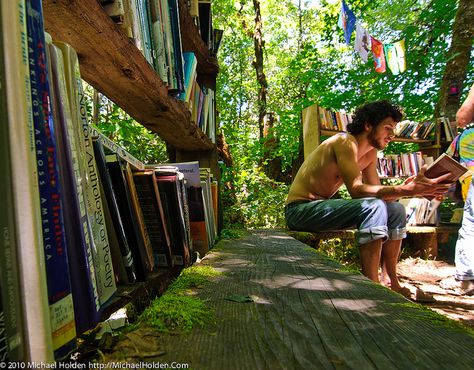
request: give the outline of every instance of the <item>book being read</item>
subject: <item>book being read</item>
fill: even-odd
[[[439,177],[445,174],[450,173],[450,175],[445,182],[447,183],[454,182],[460,179],[462,180],[472,172],[450,156],[445,153],[443,153],[429,166],[425,172],[425,177],[432,179]]]

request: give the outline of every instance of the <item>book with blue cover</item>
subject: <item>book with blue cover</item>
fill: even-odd
[[[53,347],[56,359],[65,358],[76,346],[76,335],[72,293],[69,273],[68,250],[64,228],[63,210],[61,200],[62,193],[60,185],[57,146],[54,134],[55,129],[51,112],[49,78],[47,67],[41,0],[27,0],[27,25],[28,37],[31,93],[34,125],[35,129],[35,147],[41,211],[41,219],[48,291],[48,295],[53,343]]]

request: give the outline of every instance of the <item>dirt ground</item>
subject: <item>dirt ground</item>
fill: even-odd
[[[451,277],[455,274],[455,269],[454,265],[443,261],[435,260],[425,260],[418,258],[407,258],[400,261],[398,265],[399,276],[402,283],[413,291],[417,288],[421,289],[425,292],[432,294],[435,300],[433,303],[421,303],[439,313],[445,315],[450,318],[461,322],[474,329],[474,296],[463,296],[452,294],[454,293],[441,288],[439,283],[442,279]]]

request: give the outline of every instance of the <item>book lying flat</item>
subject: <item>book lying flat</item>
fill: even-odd
[[[428,167],[425,173],[425,177],[432,179],[439,177],[445,174],[450,173],[450,175],[446,181],[444,182],[449,183],[454,182],[461,178],[465,177],[468,174],[469,170],[454,159],[450,156],[445,153],[443,153]]]

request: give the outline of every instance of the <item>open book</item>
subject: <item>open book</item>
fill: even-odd
[[[470,171],[450,156],[445,153],[443,153],[428,167],[425,173],[426,177],[431,179],[439,177],[447,173],[451,174],[445,182],[449,183],[457,181],[459,179],[461,179],[468,175]]]

